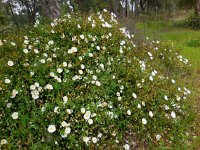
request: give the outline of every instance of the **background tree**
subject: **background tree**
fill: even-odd
[[[200,0],[179,0],[179,5],[180,7],[184,7],[188,9],[193,8],[195,9],[195,15],[199,16],[200,18]]]
[[[200,0],[196,0],[195,5],[195,14],[200,17]]]
[[[40,0],[40,3],[39,3],[42,9],[43,14],[48,18],[53,19],[58,18],[61,14],[61,9],[59,4],[57,0]]]

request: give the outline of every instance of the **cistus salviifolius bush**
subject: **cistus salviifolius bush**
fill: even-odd
[[[188,64],[187,60],[175,52],[172,47],[167,44],[157,41],[141,43],[137,45],[134,42],[135,38],[125,28],[121,28],[117,22],[114,14],[109,14],[105,12],[85,16],[74,14],[69,14],[61,19],[54,20],[50,25],[41,25],[37,23],[34,29],[24,36],[17,36],[15,40],[10,38],[2,40],[3,44],[1,48],[8,51],[10,50],[15,51],[15,55],[2,58],[0,81],[0,140],[2,149],[36,149],[34,148],[44,149],[133,149],[142,141],[147,144],[152,143],[158,146],[160,142],[165,145],[173,144],[177,138],[182,139],[186,131],[184,127],[189,117],[189,112],[188,97],[190,92],[177,77],[184,74]]]

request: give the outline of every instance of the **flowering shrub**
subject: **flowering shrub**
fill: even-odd
[[[114,14],[109,14],[102,12],[90,16],[70,15],[69,14],[62,19],[55,20],[48,26],[41,25],[37,22],[34,29],[27,35],[23,37],[19,37],[15,42],[7,40],[3,40],[2,49],[11,49],[16,50],[17,54],[12,57],[8,56],[2,59],[3,66],[0,76],[0,133],[1,147],[14,149],[19,148],[60,149],[64,148],[69,149],[84,149],[107,148],[114,149],[121,148],[128,149],[136,147],[139,142],[172,144],[177,136],[179,139],[185,132],[180,126],[184,126],[189,117],[188,104],[188,97],[191,92],[179,82],[176,70],[182,75],[188,65],[188,61],[178,54],[167,44],[157,41],[149,42],[145,42],[138,45],[134,44],[135,38],[125,28],[121,28],[117,22]]]

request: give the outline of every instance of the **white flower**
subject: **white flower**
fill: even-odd
[[[85,111],[85,108],[81,108],[81,113],[85,113],[86,109]]]
[[[37,82],[36,82],[33,84],[37,87],[39,87],[39,83]]]
[[[12,61],[8,61],[8,66],[13,66],[14,64],[14,62]]]
[[[67,95],[66,97],[65,95],[63,98],[64,103],[67,103],[68,99]]]
[[[4,45],[3,44],[1,40],[0,41],[0,46]]]
[[[31,71],[30,74],[32,77],[34,74],[34,72]]]
[[[90,114],[85,113],[84,115],[84,119],[87,120],[91,119],[90,118]]]
[[[93,124],[93,120],[91,119],[89,119],[88,122],[90,125]]]
[[[90,139],[89,137],[83,137],[83,141],[86,143],[88,143]]]
[[[72,65],[70,62],[68,65],[69,68],[73,66]]]
[[[62,68],[58,68],[57,71],[58,73],[62,73],[63,71],[63,69]]]
[[[24,44],[28,45],[29,41],[28,40],[24,40]]]
[[[67,124],[64,120],[61,124],[62,127],[66,127],[67,125]]]
[[[35,85],[31,85],[30,88],[30,90],[35,90],[36,88],[36,86]]]
[[[67,134],[71,133],[71,128],[70,127],[66,127],[65,130],[66,135]]]
[[[72,80],[75,81],[81,78],[79,77],[81,76],[75,75],[76,76],[72,77]]]
[[[38,49],[34,49],[34,51],[37,55],[39,53]]]
[[[57,78],[56,80],[60,83],[62,82],[61,78]]]
[[[70,48],[68,51],[68,54],[72,54],[73,52]]]
[[[130,145],[126,144],[123,146],[125,150],[130,150]]]
[[[149,51],[148,54],[151,58],[152,56],[152,55]]]
[[[139,103],[137,106],[138,109],[141,109],[141,105]]]
[[[45,59],[41,59],[40,62],[44,64],[46,62]]]
[[[107,12],[107,9],[103,9],[104,12]]]
[[[58,56],[54,53],[53,56],[55,58]]]
[[[142,105],[145,106],[145,102],[143,101],[142,100]]]
[[[175,119],[176,117],[176,115],[174,111],[171,112],[171,117]]]
[[[131,111],[129,109],[127,112],[128,115],[131,115]]]
[[[96,115],[96,113],[92,113],[91,117],[95,117]]]
[[[84,35],[80,35],[80,38],[83,39],[85,38]]]
[[[173,78],[171,81],[174,85],[175,81]]]
[[[52,41],[51,39],[48,43],[48,45],[53,45],[54,43],[53,39]]]
[[[11,43],[12,46],[16,46],[16,43],[12,42]]]
[[[54,112],[58,114],[59,114],[59,110],[58,112],[59,108],[57,105],[54,109]]]
[[[187,93],[190,94],[191,94],[191,91],[190,90],[186,90]]]
[[[85,69],[85,67],[82,63],[81,65],[81,69]]]
[[[83,71],[81,70],[79,70],[79,74],[83,74]]]
[[[156,135],[156,139],[158,142],[161,138],[161,135],[157,134],[159,135]]]
[[[48,128],[48,132],[51,133],[52,133],[56,131],[56,129],[55,125],[49,125]]]
[[[11,80],[7,78],[6,80],[5,78],[5,83],[7,84],[11,83]]]
[[[42,107],[41,110],[43,113],[46,109],[46,107]]]
[[[118,101],[121,101],[122,99],[121,95],[119,98],[118,96]]]
[[[88,57],[93,57],[93,54],[91,53],[87,54],[90,56]]]
[[[100,133],[96,136],[99,138],[103,137],[102,136],[102,133]]]
[[[35,90],[31,92],[33,100],[34,99],[38,99],[39,97],[39,92]]]
[[[167,100],[168,100],[168,98],[165,94],[164,99]]]
[[[181,99],[181,97],[180,96],[176,96],[177,101],[180,101]]]
[[[145,126],[147,124],[147,120],[144,118],[143,117],[142,122]]]
[[[29,45],[28,48],[29,49],[31,50],[33,47],[32,45]]]
[[[8,143],[6,139],[2,139],[0,143],[0,147],[2,145],[4,145]]]
[[[65,62],[63,62],[63,67],[67,67],[67,63]]]
[[[76,51],[77,53],[77,48],[76,47],[72,47],[71,50],[71,51],[75,53]]]
[[[18,92],[15,88],[12,92],[11,98],[15,98],[18,93]]]
[[[135,98],[136,100],[137,96],[135,93],[134,93],[132,93],[133,98]]]
[[[15,113],[11,113],[13,114],[11,115],[14,120],[18,119],[18,112],[13,112]]]
[[[113,26],[107,22],[106,21],[104,25],[106,26],[104,27],[110,28]]]
[[[52,58],[47,58],[48,63],[49,62],[52,62]]]
[[[120,42],[121,47],[122,46],[126,43],[123,39],[121,42]]]
[[[152,117],[153,117],[153,112],[151,111],[149,111],[149,116]]]
[[[51,84],[47,84],[44,88],[45,89],[53,90],[53,86]]]
[[[90,20],[92,19],[90,15],[88,18],[88,21],[92,21]]]
[[[94,75],[92,76],[93,80],[97,80],[97,76]]]
[[[101,86],[101,83],[98,81],[95,82],[97,86]]]
[[[169,106],[165,105],[165,110],[169,110]]]
[[[95,49],[100,50],[100,47],[98,46],[95,47],[97,48]]]
[[[93,136],[92,141],[94,144],[97,143],[98,140],[95,136],[94,138]]]
[[[156,75],[155,72],[152,72],[152,76],[155,76]]]
[[[151,81],[153,81],[153,76],[150,76],[149,79]]]
[[[7,103],[7,106],[5,107],[10,108],[12,105],[12,103]]]
[[[100,64],[100,66],[103,70],[104,68],[104,64]]]
[[[23,52],[27,54],[29,52],[28,49],[23,49]]]
[[[67,108],[67,113],[70,114],[73,112],[72,110],[68,109]]]
[[[86,115],[87,114],[91,115],[91,112],[90,111],[86,111]]]

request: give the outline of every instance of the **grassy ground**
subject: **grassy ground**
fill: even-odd
[[[200,149],[200,98],[200,94],[199,96],[200,90],[200,31],[196,31],[189,29],[180,28],[174,27],[174,22],[170,21],[171,22],[161,21],[152,21],[154,22],[138,23],[135,26],[137,30],[139,30],[140,34],[152,40],[166,41],[166,42],[170,41],[174,43],[174,47],[178,50],[181,50],[183,56],[189,60],[189,61],[192,65],[192,70],[193,72],[191,77],[186,79],[186,83],[187,82],[192,80],[192,85],[191,83],[190,87],[193,91],[194,95],[194,110],[195,110],[197,114],[196,119],[192,128],[192,137],[195,137],[196,140],[192,140],[189,142],[191,145],[191,149]]]

